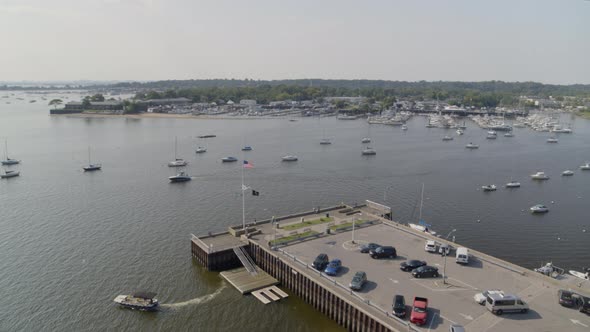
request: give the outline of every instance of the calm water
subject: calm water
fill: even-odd
[[[307,118],[292,123],[284,119],[262,120],[117,119],[86,119],[48,116],[46,104],[17,100],[12,96],[10,105],[0,98],[0,138],[8,137],[10,156],[23,160],[20,178],[0,181],[0,286],[4,304],[0,312],[0,331],[17,330],[228,330],[269,330],[292,331],[335,330],[339,327],[293,296],[281,303],[266,306],[226,285],[216,273],[209,273],[192,261],[190,254],[190,233],[221,230],[241,221],[240,164],[222,164],[219,158],[230,155],[241,157],[241,145],[252,145],[255,150],[245,153],[256,168],[247,171],[246,182],[261,193],[261,197],[248,197],[247,217],[252,220],[344,202],[351,203],[371,199],[393,206],[395,220],[409,222],[417,220],[421,183],[426,184],[423,217],[442,235],[456,228],[456,241],[532,269],[551,259],[556,265],[579,270],[590,262],[590,226],[586,208],[590,192],[590,172],[583,174],[576,168],[590,158],[590,122],[565,115],[565,122],[573,123],[575,134],[559,136],[559,144],[544,143],[549,134],[516,128],[516,137],[486,141],[485,132],[470,122],[465,135],[450,142],[440,141],[446,131],[424,128],[425,118],[413,118],[406,133],[395,127],[372,126],[370,130],[377,156],[362,157],[360,139],[369,132],[365,121]],[[157,291],[164,308],[160,313],[141,313],[116,308],[111,301],[116,295],[140,288]],[[174,157],[174,136],[178,136],[178,155],[190,161],[188,170],[194,181],[182,184],[169,184],[166,178],[175,172],[165,165]],[[478,188],[483,184],[503,185],[512,178],[521,181],[521,189],[483,193]],[[85,174],[80,167],[87,162],[87,147],[92,147],[94,161],[103,163],[104,170]],[[551,212],[543,216],[531,215],[527,209],[538,202],[549,205]],[[529,174],[541,169],[553,177],[544,183],[531,182]],[[280,156],[290,153],[299,155],[298,163],[280,163]],[[330,147],[317,144],[324,133],[334,141]],[[213,132],[219,137],[200,141],[194,136]],[[468,151],[463,146],[470,141],[480,144],[480,150]],[[572,178],[558,176],[564,169],[577,169]],[[209,151],[199,156],[193,152],[198,145],[205,145]]]

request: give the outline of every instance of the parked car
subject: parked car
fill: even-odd
[[[435,277],[439,277],[438,268],[430,266],[425,265],[415,269],[412,272],[412,276],[416,278]]]
[[[403,295],[395,295],[393,299],[392,309],[392,313],[396,316],[400,318],[405,318],[407,314],[406,309],[405,299]]]
[[[503,295],[504,293],[502,290],[494,289],[490,290],[487,290],[480,293],[478,293],[474,295],[474,299],[478,304],[483,305],[485,304],[487,296],[491,294],[498,294]]]
[[[461,325],[455,324],[451,324],[449,330],[451,332],[465,332],[465,328]]]
[[[370,251],[369,253],[370,257],[377,259],[378,258],[393,258],[397,257],[396,250],[394,247],[390,246],[382,246]]]
[[[436,253],[437,251],[437,244],[435,241],[431,240],[427,240],[425,244],[425,251],[430,252]]]
[[[559,291],[558,289],[558,294],[559,304],[566,307],[577,307],[578,304],[575,297],[573,292],[561,289]]]
[[[368,253],[372,250],[376,249],[376,248],[380,247],[380,245],[376,243],[367,243],[369,244],[364,244],[360,246],[360,252],[363,253]]]
[[[333,259],[327,266],[324,271],[327,275],[334,276],[338,273],[342,265],[341,260],[339,259]]]
[[[416,260],[407,260],[409,261],[402,262],[400,265],[400,269],[403,271],[411,271],[419,267],[427,265],[428,264],[424,261]]]
[[[443,255],[444,256],[448,256],[450,254],[451,250],[451,246],[447,244],[441,244],[439,247],[439,254]]]
[[[316,270],[323,271],[329,263],[329,259],[327,254],[323,253],[320,253],[313,262],[312,265],[312,267],[316,269]]]
[[[349,287],[353,290],[357,291],[361,290],[365,283],[366,283],[367,279],[366,273],[363,271],[359,271],[357,272],[356,272],[351,281],[349,285]]]
[[[581,296],[581,297],[579,300],[578,310],[583,313],[590,314],[590,297]]]
[[[414,297],[413,308],[410,317],[410,322],[419,325],[425,325],[427,321],[428,315],[428,299],[421,297]]]

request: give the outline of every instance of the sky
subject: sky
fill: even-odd
[[[295,0],[202,1],[198,0],[0,0],[0,81],[105,80],[144,80],[229,78],[271,79],[323,78],[328,79],[373,79],[415,81],[482,81],[486,80],[529,81],[558,84],[590,83],[590,0],[578,0]]]

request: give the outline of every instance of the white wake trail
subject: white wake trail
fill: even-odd
[[[160,306],[163,308],[172,309],[176,309],[181,308],[186,306],[195,305],[206,303],[212,300],[216,297],[227,287],[224,283],[221,287],[214,292],[203,296],[192,299],[186,301],[168,304],[161,304]]]

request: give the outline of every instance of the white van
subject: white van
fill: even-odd
[[[431,240],[427,240],[425,244],[425,251],[430,252],[436,253],[437,251],[437,244],[435,241]]]
[[[456,263],[463,264],[468,264],[469,262],[469,256],[468,249],[464,247],[458,247],[456,251]]]
[[[516,312],[525,313],[530,309],[527,303],[521,300],[518,296],[510,294],[488,294],[485,305],[488,310],[497,315],[501,315],[505,312]]]

